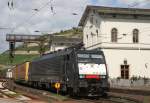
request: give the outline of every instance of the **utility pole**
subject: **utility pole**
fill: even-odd
[[[15,47],[15,42],[11,42],[13,41],[9,42],[9,58],[11,63],[13,63],[13,61],[15,54],[14,55]]]

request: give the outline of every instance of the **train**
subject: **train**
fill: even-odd
[[[29,61],[23,63],[18,65],[16,65],[16,67],[12,69],[12,78],[15,82],[20,83],[37,88],[40,88],[54,90],[59,90],[60,92],[68,94],[72,96],[101,96],[106,95],[106,92],[109,91],[108,74],[107,67],[104,54],[102,51],[98,50],[88,50],[64,49],[66,50],[57,51],[44,55],[39,58],[29,62]]]

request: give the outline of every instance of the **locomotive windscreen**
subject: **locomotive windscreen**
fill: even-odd
[[[79,75],[106,75],[106,66],[104,56],[100,54],[80,54],[82,53],[78,54],[77,53],[78,61]]]

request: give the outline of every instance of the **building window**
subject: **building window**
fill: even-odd
[[[113,28],[111,31],[111,42],[117,42],[117,36],[118,32],[116,28]]]
[[[97,34],[95,34],[92,32],[91,31],[91,36],[95,36]]]
[[[137,15],[133,15],[134,19],[137,19],[139,17]]]
[[[93,24],[93,18],[94,20],[93,16],[93,14],[90,18],[90,23]]]
[[[62,46],[65,44],[63,43],[58,44]]]
[[[113,14],[112,17],[115,18],[116,18],[116,14]]]
[[[93,10],[94,15],[96,12],[96,10]]]
[[[98,37],[98,30],[96,30],[96,33]]]
[[[87,41],[88,39],[88,35],[86,35]]]
[[[121,78],[124,79],[129,79],[129,65],[121,65]]]
[[[134,29],[133,32],[133,43],[138,43],[139,41],[139,30],[138,29]]]
[[[98,20],[96,19],[95,21],[98,26]]]

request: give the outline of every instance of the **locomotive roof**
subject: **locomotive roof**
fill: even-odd
[[[66,50],[58,51],[51,53],[49,53],[31,62],[43,61],[41,60],[43,60],[51,58],[57,56],[65,55],[70,54],[73,50],[74,49],[70,49]],[[77,50],[74,52],[83,53],[104,53],[102,51],[98,50]]]
[[[60,51],[56,51],[52,53],[49,53],[31,62],[33,62],[39,61],[43,60],[57,56],[66,55],[72,52],[72,50],[64,50]]]
[[[103,53],[103,51],[99,50],[79,50],[76,52],[83,53]]]

